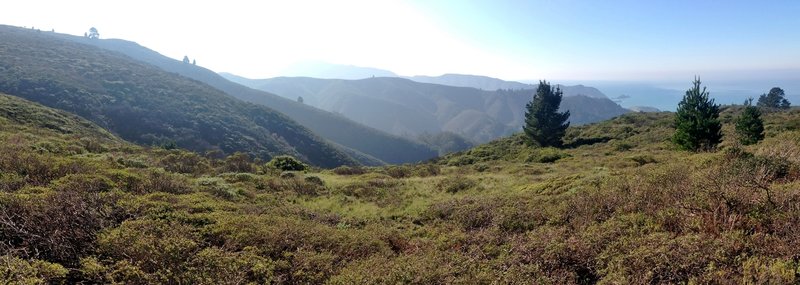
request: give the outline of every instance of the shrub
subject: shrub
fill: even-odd
[[[316,176],[306,176],[304,179],[304,181],[308,183],[317,185],[322,186],[324,186],[324,181],[320,178]]]
[[[267,165],[267,167],[278,169],[284,171],[303,171],[307,169],[307,166],[303,163],[295,158],[291,156],[275,156]]]
[[[540,148],[535,150],[526,160],[526,162],[551,163],[555,162],[561,159],[569,156],[569,155],[555,148],[549,147],[547,148]]]
[[[3,269],[0,272],[0,283],[7,284],[56,284],[63,283],[69,271],[61,265],[38,260],[33,260],[29,261],[8,255],[4,255],[0,257],[0,263]]]
[[[165,170],[172,172],[188,174],[194,174],[198,175],[207,172],[210,168],[210,166],[206,159],[196,153],[181,151],[176,153],[171,153],[160,160],[159,163]]]
[[[333,169],[333,172],[338,175],[359,175],[363,174],[367,172],[363,167],[357,166],[352,167],[342,165],[344,166],[340,166]]]
[[[614,149],[617,151],[622,152],[627,151],[633,148],[635,146],[631,144],[626,142],[618,142],[614,144]]]
[[[100,253],[104,256],[129,263],[134,271],[139,270],[144,273],[151,275],[156,283],[178,283],[181,272],[186,270],[187,262],[194,256],[199,249],[198,236],[191,227],[178,223],[159,220],[130,220],[124,222],[118,227],[105,232],[98,237],[98,245]]]
[[[656,163],[656,159],[649,155],[642,154],[640,155],[634,155],[627,158],[635,162],[640,166],[642,166],[646,164],[655,163]]]
[[[13,249],[20,249],[27,253],[44,260],[71,265],[77,263],[79,258],[93,251],[96,233],[102,229],[115,224],[115,204],[118,197],[99,193],[70,190],[65,190],[24,198],[14,198],[6,199],[0,203],[0,241],[4,241],[0,248],[9,247]]]
[[[448,193],[455,193],[467,190],[472,188],[476,186],[477,182],[470,178],[462,176],[454,176],[448,177],[438,182],[436,186],[439,190],[444,191]]]
[[[244,153],[237,152],[225,158],[222,169],[227,172],[246,172],[251,173],[255,172],[256,168],[253,164],[249,156]]]

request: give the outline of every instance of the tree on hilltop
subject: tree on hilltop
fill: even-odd
[[[788,109],[790,106],[790,102],[785,98],[785,94],[784,90],[778,87],[774,87],[766,94],[762,94],[759,98],[757,104],[758,108],[759,107],[778,109]]]
[[[536,92],[531,102],[526,105],[524,132],[530,141],[534,142],[543,147],[550,146],[561,146],[563,137],[570,123],[568,121],[570,115],[569,111],[562,112],[558,112],[562,98],[563,93],[559,87],[552,87],[547,81],[540,81]]]
[[[91,39],[99,39],[99,35],[100,36],[98,31],[95,27],[91,27],[89,30],[89,32],[85,34],[85,36]]]
[[[706,87],[700,88],[701,82],[697,77],[693,82],[693,87],[688,90],[680,103],[679,103],[675,118],[676,131],[672,139],[674,143],[682,149],[692,151],[711,150],[717,146],[721,141],[722,137],[721,128],[721,124],[719,120],[719,108],[709,96],[709,92],[706,91]]]

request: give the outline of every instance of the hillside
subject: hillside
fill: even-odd
[[[0,97],[0,188],[0,282],[50,283],[203,284],[217,283],[370,284],[528,283],[569,284],[749,283],[792,284],[798,281],[799,240],[796,225],[800,218],[796,203],[800,198],[800,110],[766,113],[767,139],[756,145],[741,148],[732,142],[732,122],[740,109],[726,108],[722,114],[726,136],[719,152],[694,154],[676,150],[668,140],[672,133],[673,113],[630,113],[605,122],[569,128],[564,149],[526,147],[518,134],[425,164],[371,168],[343,167],[325,171],[285,172],[233,156],[225,159],[206,158],[183,150],[147,149],[119,141],[83,119],[13,97]]]
[[[124,142],[109,132],[82,118],[70,113],[45,107],[35,103],[13,96],[0,93],[0,127],[4,133],[15,133],[21,135],[29,135],[39,133],[48,134],[54,137],[62,136],[75,138],[81,140],[81,146],[90,141],[94,141],[101,142],[105,144],[120,144]],[[44,143],[36,146],[33,148],[46,147],[48,145]]]
[[[364,164],[387,163],[396,164],[416,162],[428,159],[436,156],[436,152],[423,145],[402,137],[391,135],[378,129],[368,127],[336,114],[330,113],[296,101],[296,97],[287,99],[267,92],[252,89],[230,81],[210,70],[166,57],[156,52],[129,41],[112,39],[104,40],[90,40],[85,38],[63,35],[59,35],[64,39],[97,46],[109,50],[120,52],[135,59],[207,84],[241,100],[269,107],[288,116],[309,129],[316,134],[330,141],[349,149],[356,157],[370,157],[374,159],[360,160]]]
[[[263,159],[282,154],[290,154],[316,165],[326,167],[356,163],[351,158],[287,117],[269,108],[241,102],[210,86],[133,60],[121,54],[61,39],[55,34],[2,26],[0,34],[0,91],[79,115],[127,140],[146,145],[175,144],[180,147],[202,152],[217,150],[227,154],[242,151]]]
[[[228,79],[256,88],[291,98],[303,97],[305,103],[326,110],[338,113],[363,124],[399,135],[409,134],[415,136],[425,133],[452,132],[475,142],[485,142],[520,130],[524,119],[524,107],[532,98],[533,90],[506,90],[488,91],[471,88],[422,83],[400,78],[372,78],[360,80],[341,80],[285,77],[257,80],[253,80],[227,75]],[[577,125],[600,121],[629,112],[606,98],[591,98],[579,95],[563,97],[562,109],[569,110],[572,115],[571,122]]]

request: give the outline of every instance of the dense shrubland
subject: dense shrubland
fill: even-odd
[[[753,145],[740,146],[732,134],[740,108],[723,108],[720,118],[725,136],[718,152],[694,154],[677,150],[671,142],[673,115],[668,113],[629,114],[598,124],[569,128],[562,149],[529,147],[520,134],[422,164],[375,168],[342,167],[331,170],[293,168],[292,159],[282,158],[273,163],[256,160],[245,154],[194,153],[183,150],[133,146],[112,136],[85,120],[10,97],[0,98],[0,165],[0,280],[28,283],[220,284],[263,283],[340,284],[383,283],[449,284],[504,283],[635,283],[796,283],[800,262],[800,150],[800,114],[797,110],[764,114],[766,139]],[[21,118],[20,113],[51,115]]]

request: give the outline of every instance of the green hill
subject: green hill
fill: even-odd
[[[234,156],[223,159],[208,158],[183,150],[144,148],[123,142],[79,117],[10,96],[0,96],[0,216],[0,283],[101,284],[215,284],[219,283],[364,284],[408,283],[417,284],[655,284],[670,283],[716,284],[723,283],[790,284],[798,283],[800,243],[797,227],[800,215],[800,110],[765,113],[767,139],[753,146],[737,146],[732,129],[740,108],[724,108],[720,117],[726,137],[719,151],[706,153],[679,152],[670,142],[674,113],[630,113],[605,122],[569,128],[564,149],[529,147],[518,134],[423,164],[367,168],[341,167],[335,169],[286,172]]]
[[[63,39],[52,33],[44,33],[2,25],[0,32],[0,91],[79,115],[109,130],[127,140],[146,145],[175,144],[180,147],[202,152],[218,150],[228,154],[239,151],[264,159],[281,154],[289,154],[316,165],[327,167],[356,163],[353,159],[285,116],[269,108],[239,101],[208,85],[133,60],[121,54]]]
[[[297,77],[284,77],[256,80],[247,79],[228,74],[227,78],[245,85],[291,98],[303,97],[305,103],[326,110],[338,113],[363,124],[399,135],[409,135],[417,136],[424,133],[452,132],[475,142],[486,142],[519,131],[524,120],[524,107],[532,98],[534,90],[504,90],[489,91],[468,87],[460,87],[416,82],[408,79],[386,77],[354,80],[321,79]],[[562,110],[570,110],[572,124],[577,125],[605,120],[629,112],[607,98],[576,95],[563,97]],[[592,89],[596,93],[600,93],[596,89],[573,85],[574,90]]]
[[[422,161],[436,156],[436,152],[425,146],[403,137],[388,134],[378,129],[370,128],[339,115],[318,109],[306,104],[298,103],[296,97],[287,99],[267,92],[253,89],[234,83],[207,69],[172,59],[132,42],[114,39],[104,40],[95,40],[65,35],[59,35],[65,39],[96,46],[109,50],[120,52],[135,59],[207,84],[241,100],[265,106],[283,113],[312,131],[316,134],[337,144],[359,153],[354,155],[361,157],[371,157],[375,159],[360,161],[367,164],[382,163],[400,164]]]

